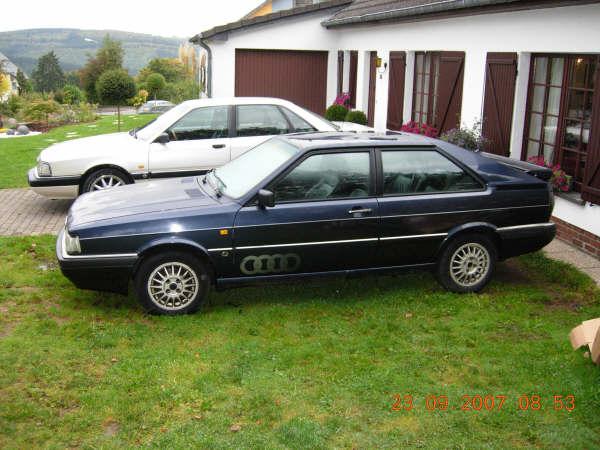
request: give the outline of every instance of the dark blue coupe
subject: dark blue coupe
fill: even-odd
[[[177,314],[193,312],[203,304],[211,287],[330,274],[344,274],[414,268],[432,269],[441,284],[454,292],[477,292],[490,281],[496,261],[541,249],[553,239],[556,227],[549,221],[553,207],[553,194],[548,182],[550,170],[533,165],[492,155],[464,150],[448,143],[412,135],[370,135],[331,133],[313,133],[274,138],[256,147],[231,162],[200,177],[145,182],[81,196],[72,207],[57,243],[57,255],[63,273],[79,288],[125,292],[132,279],[140,302],[152,313]]]

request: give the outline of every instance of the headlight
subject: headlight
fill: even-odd
[[[52,172],[50,164],[46,162],[43,162],[39,161],[37,167],[37,173],[39,177],[48,177],[52,176]]]
[[[81,249],[79,239],[77,236],[71,236],[65,227],[64,236],[64,240],[65,250],[67,254],[81,254]]]

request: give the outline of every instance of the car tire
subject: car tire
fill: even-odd
[[[192,254],[178,251],[171,251],[150,256],[142,261],[134,278],[134,284],[138,299],[146,311],[152,314],[173,315],[189,314],[197,311],[206,301],[210,287],[210,277],[206,265]]]
[[[82,193],[91,192],[102,190],[131,183],[130,178],[126,173],[120,170],[111,168],[103,168],[93,172],[86,177],[82,187]]]
[[[463,293],[478,292],[486,286],[493,274],[498,256],[498,252],[495,243],[487,236],[483,234],[469,234],[459,236],[452,240],[439,257],[436,269],[436,276],[441,285],[452,292]]]

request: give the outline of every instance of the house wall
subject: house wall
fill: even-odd
[[[227,40],[210,42],[213,53],[213,96],[234,96],[235,48],[329,50],[327,104],[335,100],[337,80],[337,51],[358,50],[357,91],[357,108],[366,112],[368,103],[369,63],[368,52],[374,50],[389,65],[389,51],[405,51],[407,64],[405,80],[404,121],[410,120],[412,109],[414,51],[465,51],[464,79],[461,116],[462,124],[469,126],[482,117],[485,81],[485,64],[487,52],[517,52],[518,64],[510,152],[511,156],[520,160],[524,125],[531,53],[600,53],[600,4],[584,5],[460,17],[448,19],[386,24],[370,24],[327,30],[320,23],[331,14],[331,10],[277,21],[267,25],[251,27],[230,33]],[[600,237],[600,206],[579,205],[557,198],[554,215],[559,219]],[[375,128],[384,130],[387,122],[388,72],[377,74],[375,104]],[[345,68],[344,79],[346,84],[347,77]]]

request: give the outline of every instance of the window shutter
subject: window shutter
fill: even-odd
[[[582,187],[582,198],[594,204],[600,204],[600,61],[597,61],[594,79],[595,92],[593,99],[592,115],[589,141],[587,149],[587,156],[584,179]]]
[[[350,105],[352,108],[356,108],[356,97],[357,77],[358,55],[358,51],[350,51],[349,81],[349,85]]]
[[[464,52],[441,52],[439,63],[439,73],[437,95],[436,118],[436,124],[440,134],[451,129],[456,128],[460,126],[460,118],[462,98],[464,63]]]
[[[489,141],[485,151],[503,156],[508,156],[510,152],[510,136],[512,123],[515,87],[517,71],[517,53],[493,53],[489,52],[487,56],[486,65],[486,78],[482,130],[482,134]]]
[[[368,125],[372,127],[374,124],[375,95],[376,85],[376,69],[377,52],[371,50],[370,54],[370,73],[369,80],[368,103],[368,109],[367,113],[368,121]]]
[[[337,78],[337,95],[341,94],[343,90],[343,84],[344,62],[344,52],[342,51],[338,51],[338,57]]]
[[[403,117],[404,93],[405,75],[405,52],[391,52],[390,55],[388,102],[387,127],[394,130],[398,130],[402,127]]]

